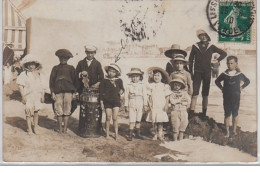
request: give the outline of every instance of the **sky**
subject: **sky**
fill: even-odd
[[[54,19],[68,20],[76,20],[84,22],[95,22],[100,23],[100,27],[104,27],[104,41],[113,41],[118,42],[125,37],[120,27],[120,20],[130,25],[132,19],[140,19],[145,25],[146,36],[150,39],[145,39],[140,42],[140,44],[156,44],[160,47],[169,47],[173,44],[179,44],[184,49],[198,41],[196,34],[196,30],[201,29],[205,30],[210,36],[213,43],[223,47],[236,46],[241,47],[255,49],[255,44],[226,44],[218,43],[218,35],[209,25],[206,13],[207,0],[174,0],[169,1],[153,0],[145,0],[141,1],[109,0],[105,1],[101,0],[94,1],[88,0],[10,0],[20,8],[21,12],[26,18],[33,17],[38,17]]]

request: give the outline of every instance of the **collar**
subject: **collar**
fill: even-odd
[[[178,73],[184,74],[184,69],[183,69],[179,71],[175,70],[177,71],[174,71],[175,74],[180,74]]]
[[[129,85],[133,85],[142,84],[142,82],[140,81],[136,83],[133,83],[132,80],[129,84]]]
[[[86,58],[87,63],[88,62],[92,62],[93,60],[94,59],[89,60]]]
[[[201,42],[197,42],[197,43],[193,45],[201,52],[200,47],[199,49],[199,44],[201,44]],[[212,45],[209,41],[208,43],[205,51],[206,53],[207,49],[209,49]]]
[[[111,81],[114,81],[120,78],[115,77],[113,78],[106,77],[104,78]]]
[[[88,60],[86,56],[84,59],[86,62],[93,62],[91,61],[95,60],[95,56],[92,60]]]
[[[228,76],[236,76],[240,74],[242,72],[240,72],[236,70],[236,73],[233,75],[231,75],[229,74],[230,70],[228,69],[224,72],[222,72]]]

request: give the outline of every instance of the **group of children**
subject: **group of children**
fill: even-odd
[[[142,81],[144,73],[140,68],[134,67],[127,74],[132,81],[124,86],[123,82],[120,78],[121,70],[117,64],[113,63],[104,68],[108,75],[98,83],[100,94],[100,104],[102,109],[106,114],[106,138],[109,138],[109,130],[111,117],[112,117],[116,141],[118,138],[118,123],[117,118],[119,110],[121,106],[121,96],[124,94],[125,111],[129,114],[129,133],[127,140],[132,141],[135,129],[135,137],[142,140],[140,129],[143,112],[149,112],[146,121],[151,122],[153,126],[154,135],[153,140],[164,140],[163,127],[163,122],[171,122],[173,140],[181,140],[188,124],[188,113],[191,103],[194,85],[192,79],[191,74],[184,69],[189,63],[184,59],[187,54],[184,50],[175,51],[171,50],[164,53],[174,58],[171,61],[174,68],[169,76],[166,70],[159,67],[152,67],[148,69],[149,75],[148,84]],[[71,114],[71,101],[76,98],[76,94],[78,87],[77,75],[75,68],[67,63],[69,58],[73,57],[70,51],[66,49],[60,49],[54,54],[59,57],[60,64],[53,67],[50,78],[50,87],[52,98],[55,102],[54,106],[54,110],[58,120],[58,132],[63,133],[67,132],[68,119]],[[34,132],[37,133],[38,119],[38,112],[40,109],[40,101],[44,102],[44,90],[41,86],[40,63],[33,59],[29,55],[24,58],[24,65],[25,71],[18,76],[17,83],[19,84],[23,102],[25,105],[25,109],[28,128],[28,134],[32,134],[32,127],[31,118],[33,117]],[[216,85],[221,89],[223,93],[225,116],[225,122],[227,130],[226,136],[229,136],[229,120],[232,113],[233,117],[233,132],[236,134],[237,119],[241,90],[249,84],[249,79],[237,69],[238,58],[230,55],[227,59],[227,65],[228,69],[219,76],[216,80]],[[220,83],[224,80],[223,87]],[[64,119],[64,127],[61,125]],[[242,80],[244,84],[240,86]]]

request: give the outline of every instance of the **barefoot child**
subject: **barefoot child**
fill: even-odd
[[[55,55],[59,57],[60,64],[53,67],[51,73],[49,83],[50,89],[52,96],[53,101],[54,99],[54,109],[56,116],[57,114],[58,126],[58,132],[61,133],[65,133],[67,132],[68,122],[69,117],[71,114],[71,104],[73,99],[76,99],[76,74],[75,69],[72,65],[68,65],[67,62],[73,56],[69,50],[65,49],[60,49],[55,52]],[[64,128],[62,128],[62,123],[64,120]]]
[[[119,107],[121,106],[120,100],[120,96],[124,93],[123,81],[119,78],[118,78],[121,74],[121,70],[119,66],[113,63],[105,67],[105,70],[108,75],[107,76],[101,83],[100,86],[100,98],[101,106],[102,110],[105,110],[106,116],[106,138],[110,137],[109,136],[109,134],[110,120],[112,115],[114,129],[115,133],[115,140],[119,139],[118,138],[118,127],[117,116],[119,111]]]
[[[141,120],[143,112],[143,107],[146,112],[147,110],[147,94],[145,85],[141,82],[143,79],[143,75],[144,73],[138,68],[131,68],[131,70],[127,75],[131,78],[131,82],[127,85],[125,93],[125,108],[126,112],[129,112],[130,128],[129,134],[128,141],[132,141],[132,138],[134,127],[136,127],[136,138],[141,139],[143,139],[140,134],[140,130]]]
[[[153,138],[153,140],[157,140],[157,136],[160,140],[164,140],[163,133],[163,122],[169,122],[168,117],[166,111],[167,113],[169,98],[170,92],[170,88],[168,84],[167,84],[169,80],[169,77],[166,71],[158,67],[153,67],[151,68],[153,75],[153,81],[149,86],[148,96],[149,95],[148,103],[151,110],[151,112],[148,116],[146,120],[153,123],[153,126],[155,134]]]
[[[225,115],[224,123],[226,127],[226,131],[227,131],[226,137],[229,137],[229,130],[231,114],[232,114],[233,133],[236,135],[236,131],[238,123],[238,113],[240,102],[240,94],[242,90],[243,89],[247,86],[248,86],[250,82],[248,78],[242,73],[238,70],[237,65],[238,65],[238,61],[237,57],[233,56],[229,56],[228,58],[227,56],[227,65],[228,69],[219,76],[215,81],[216,85],[222,90],[223,96],[223,103]],[[243,82],[243,85],[241,86],[240,82]],[[222,86],[221,82],[224,81],[223,85]]]
[[[32,123],[31,118],[33,118],[33,123],[34,127],[33,130],[36,135],[38,132],[38,113],[40,110],[44,101],[44,89],[40,73],[41,65],[39,62],[37,62],[35,57],[29,54],[24,57],[22,62],[23,64],[24,71],[17,77],[17,81],[16,82],[19,86],[20,91],[22,98],[22,103],[25,104],[25,110],[27,126],[28,127],[27,131],[30,136],[32,133]]]
[[[185,85],[184,81],[180,78],[176,78],[171,81],[169,85],[171,86],[172,94],[171,94],[169,99],[171,106],[169,109],[171,109],[171,122],[173,130],[173,138],[175,142],[178,138],[179,136],[179,140],[182,140],[183,139],[183,135],[185,131],[188,124],[188,116],[187,109],[190,105],[191,99],[187,92],[187,91],[184,90],[185,86]]]

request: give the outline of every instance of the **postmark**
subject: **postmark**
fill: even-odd
[[[218,32],[220,42],[250,42],[251,40],[251,27],[255,19],[256,14],[256,10],[255,5],[253,0],[245,1],[214,0],[209,0],[207,7],[207,16],[209,23],[211,27],[214,31]]]

